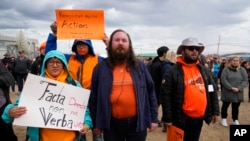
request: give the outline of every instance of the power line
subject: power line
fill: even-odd
[[[239,46],[250,46],[250,43],[226,43],[220,42],[220,45],[226,45]],[[219,45],[215,43],[213,44],[208,44],[204,46],[214,46]]]

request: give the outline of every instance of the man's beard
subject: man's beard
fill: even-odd
[[[125,50],[121,48],[117,48],[116,50],[112,49],[112,58],[117,62],[124,62],[128,59],[129,55],[129,51],[127,49],[125,52]]]
[[[197,62],[198,58],[199,57],[194,58],[190,58],[192,57],[186,55],[185,53],[184,55],[184,61],[188,64],[193,64]]]

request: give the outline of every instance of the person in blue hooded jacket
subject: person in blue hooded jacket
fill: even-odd
[[[93,47],[92,42],[91,40],[79,39],[75,39],[73,44],[71,50],[74,53],[66,54],[65,54],[69,67],[70,74],[73,78],[74,79],[80,82],[83,88],[90,89],[91,84],[91,80],[93,69],[98,62],[104,59],[103,58],[103,57],[96,55],[95,55]],[[51,25],[52,33],[49,34],[47,41],[45,52],[46,53],[52,50],[56,50],[57,48],[57,25],[54,21]]]
[[[29,127],[28,130],[27,134],[29,137],[30,141],[60,141],[64,140],[71,141],[81,141],[83,140],[82,136],[86,134],[89,129],[92,128],[92,121],[88,107],[87,108],[83,122],[84,124],[82,128],[79,132],[77,131],[67,130],[57,129],[45,128]],[[69,73],[68,66],[66,59],[63,53],[59,51],[51,51],[46,54],[46,55],[43,62],[40,76],[50,79],[58,81],[79,87],[81,87],[80,83],[77,81],[72,79],[72,78]],[[19,96],[14,104],[10,104],[5,108],[3,113],[2,115],[2,119],[7,123],[12,123],[14,120],[14,118],[17,118],[25,114],[27,110],[26,107],[22,106],[18,106],[20,97],[22,95],[19,95]]]
[[[103,60],[103,57],[96,55],[94,52],[93,46],[91,40],[79,39],[75,39],[71,51],[74,53],[69,54],[65,54],[68,63],[70,75],[72,76],[72,78],[80,82],[83,88],[88,89],[90,89],[91,85],[92,74],[93,70],[97,63]],[[49,34],[47,41],[45,52],[46,53],[52,50],[56,50],[57,48],[57,24],[58,23],[54,22],[50,25],[52,33]],[[102,137],[100,132],[93,129],[93,140],[96,141],[101,141]],[[105,33],[105,39],[104,37],[103,41],[107,46],[108,38]]]

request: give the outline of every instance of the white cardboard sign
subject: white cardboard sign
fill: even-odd
[[[85,112],[87,108],[90,91],[86,89],[67,84],[31,74],[29,74],[24,85],[23,90],[20,97],[19,106],[25,106],[27,109],[27,113],[18,118],[15,118],[13,125],[28,126],[35,127],[50,128],[70,130],[79,130],[82,128],[84,119]]]

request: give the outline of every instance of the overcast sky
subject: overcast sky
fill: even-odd
[[[105,22],[105,32],[109,35],[117,28],[123,29],[129,33],[132,39],[133,46],[136,54],[143,53],[156,52],[156,49],[161,46],[168,46],[172,51],[176,51],[182,40],[188,37],[195,37],[206,46],[204,54],[213,54],[218,52],[220,54],[238,52],[250,52],[250,0],[90,0],[43,0],[39,1],[31,0],[0,0],[0,34],[11,36],[16,36],[22,30],[27,38],[37,38],[40,43],[46,40],[50,29],[50,25],[55,19],[55,9],[93,9],[104,10]],[[93,40],[95,52],[100,54],[105,53],[104,44],[98,40]],[[59,41],[60,49],[64,52],[70,52],[72,41]]]

